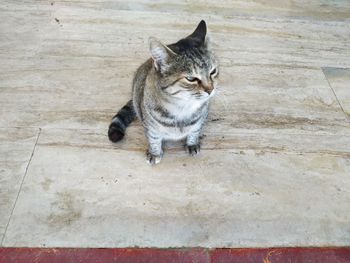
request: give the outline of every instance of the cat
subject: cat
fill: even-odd
[[[173,44],[165,45],[154,38],[150,38],[149,42],[151,57],[136,70],[132,86],[132,98],[113,118],[108,131],[109,141],[116,142],[123,138],[127,127],[137,117],[142,123],[149,143],[149,147],[146,155],[148,163],[156,164],[161,161],[163,154],[162,142],[166,141],[186,139],[186,146],[190,155],[194,155],[200,152],[200,144],[199,140],[202,128],[207,118],[209,109],[209,101],[213,97],[219,73],[218,63],[210,48],[208,38],[206,37],[207,29],[206,23],[203,19],[192,34]]]

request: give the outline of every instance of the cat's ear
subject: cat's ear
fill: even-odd
[[[205,43],[205,41],[207,30],[206,22],[203,20],[201,20],[194,32],[186,38],[191,38],[200,42],[201,43]]]
[[[204,46],[207,50],[211,50],[212,48],[212,44],[211,40],[210,35],[207,35],[204,42]]]
[[[160,42],[156,39],[152,37],[149,40],[149,45],[151,54],[154,64],[156,70],[163,70],[166,68],[170,58],[176,55],[172,50],[165,45]]]

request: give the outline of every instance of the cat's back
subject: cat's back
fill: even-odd
[[[132,89],[132,93],[134,109],[138,117],[142,120],[141,104],[144,96],[144,89],[146,85],[147,76],[152,68],[152,59],[150,58],[139,67],[136,72],[133,79]]]
[[[149,59],[143,63],[137,70],[134,75],[133,82],[133,92],[137,89],[139,89],[145,86],[146,79],[152,67],[152,59]]]

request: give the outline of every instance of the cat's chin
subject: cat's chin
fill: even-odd
[[[215,87],[209,95],[210,98],[214,96],[216,92],[216,91]]]
[[[211,98],[215,95],[216,91],[214,88],[210,94],[206,93],[208,92],[203,92],[201,97],[203,100],[207,100]]]

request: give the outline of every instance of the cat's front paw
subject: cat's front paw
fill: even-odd
[[[189,154],[192,156],[197,155],[200,151],[200,145],[198,144],[196,145],[187,145],[187,149]]]
[[[162,159],[162,155],[157,155],[151,154],[148,150],[146,154],[146,159],[149,164],[154,165],[160,163],[161,159]]]

